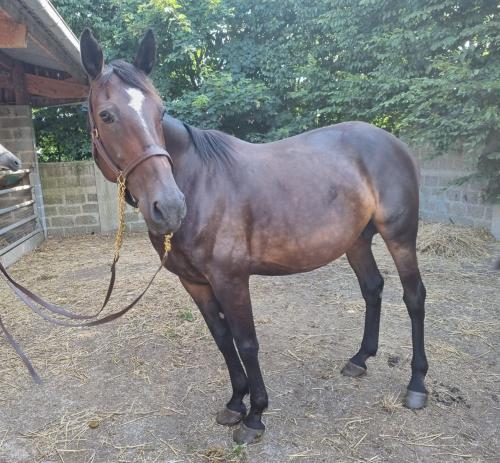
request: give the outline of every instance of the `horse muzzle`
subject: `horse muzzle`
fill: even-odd
[[[150,201],[148,205],[148,210],[146,214],[143,213],[149,230],[154,233],[160,235],[164,235],[170,233],[174,233],[180,228],[182,221],[185,217],[187,211],[185,198],[181,191],[175,188],[175,190],[156,195]]]
[[[12,154],[8,152],[4,152],[0,154],[0,170],[6,169],[7,170],[16,171],[20,169],[21,169],[22,165],[21,160]]]

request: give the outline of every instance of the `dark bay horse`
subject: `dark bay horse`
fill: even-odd
[[[161,101],[147,75],[152,71],[155,55],[155,39],[150,30],[143,39],[133,64],[117,60],[105,66],[101,47],[88,29],[81,36],[81,58],[90,81],[89,106],[101,147],[94,152],[97,164],[109,181],[117,181],[116,172],[103,157],[102,148],[113,165],[127,172],[128,200],[136,202],[146,221],[151,241],[161,257],[163,253],[163,234],[175,232],[166,267],[177,276],[200,310],[227,364],[233,391],[229,402],[217,416],[218,424],[233,425],[242,421],[232,437],[238,442],[251,442],[262,436],[264,429],[261,417],[269,402],[258,360],[259,346],[253,319],[249,285],[249,275],[283,275],[314,270],[345,254],[357,277],[366,303],[365,329],[360,349],[343,367],[342,374],[358,378],[366,372],[366,360],[377,353],[383,281],[371,251],[372,236],[380,232],[393,258],[404,290],[404,299],[411,321],[413,346],[412,373],[405,401],[408,407],[415,409],[425,407],[427,396],[424,380],[428,367],[424,347],[424,311],[425,289],[417,266],[416,245],[419,200],[417,169],[406,145],[387,132],[362,122],[348,122],[312,131],[273,143],[251,144],[217,131],[196,129],[166,115]],[[248,413],[242,400],[250,393],[250,409]],[[171,161],[165,156],[163,146],[169,152]]]

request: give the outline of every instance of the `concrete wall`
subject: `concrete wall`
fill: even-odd
[[[474,180],[461,185],[454,183],[458,179],[473,172],[463,155],[457,154],[450,154],[431,159],[426,151],[421,151],[416,154],[419,159],[421,182],[420,190],[421,194],[420,214],[422,218],[430,220],[484,228],[496,233],[500,233],[496,229],[496,224],[500,219],[500,212],[499,207],[485,202],[482,193],[482,185]],[[497,239],[500,239],[500,235],[496,234]]]
[[[40,175],[44,197],[47,232],[49,236],[66,236],[99,233],[110,233],[117,229],[118,222],[116,185],[105,180],[93,161],[78,161],[80,162],[40,163]],[[145,231],[146,227],[141,215],[127,205],[126,216],[127,229],[133,231]]]
[[[116,185],[105,180],[92,161],[83,162],[49,163],[39,165],[44,195],[48,235],[53,236],[67,236],[76,234],[105,233],[113,232],[117,227],[117,210]],[[491,231],[500,241],[500,205],[493,206],[482,199],[481,185],[476,182],[470,182],[461,186],[455,185],[454,180],[471,172],[470,168],[461,155],[449,155],[430,160],[425,152],[421,151],[416,153],[420,165],[421,183],[421,199],[420,214],[423,219],[484,228]],[[133,231],[147,230],[142,216],[127,206],[126,218],[127,228]]]
[[[26,105],[0,105],[0,142],[9,150],[18,156],[23,161],[23,168],[28,168],[31,170],[30,177],[30,184],[33,186],[31,197],[28,191],[28,199],[32,197],[36,201],[35,205],[39,221],[32,226],[34,231],[28,234],[28,238],[17,246],[4,253],[1,258],[4,265],[9,265],[14,262],[24,254],[37,247],[44,240],[43,223],[44,210],[43,208],[42,191],[40,183],[38,165],[34,145],[34,132],[32,118],[31,107]]]

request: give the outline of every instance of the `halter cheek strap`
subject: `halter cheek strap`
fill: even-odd
[[[92,90],[91,88],[88,99],[88,115],[91,133],[92,143],[92,153],[95,160],[100,159],[105,163],[107,168],[113,173],[115,183],[121,178],[125,180],[136,167],[151,157],[162,156],[167,158],[172,169],[173,169],[173,163],[170,154],[161,146],[154,144],[150,145],[146,148],[141,156],[131,162],[123,169],[120,168],[111,157],[103,144],[93,116],[92,103]]]

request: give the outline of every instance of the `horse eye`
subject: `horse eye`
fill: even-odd
[[[99,113],[99,115],[104,123],[110,123],[114,121],[114,119],[111,113],[107,111],[103,111]]]

